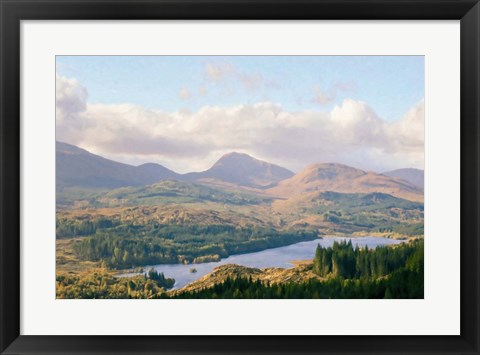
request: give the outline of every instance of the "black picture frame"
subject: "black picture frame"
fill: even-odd
[[[123,0],[119,1],[99,0],[0,0],[1,35],[0,46],[1,59],[0,180],[1,211],[0,216],[0,248],[1,252],[0,279],[1,298],[0,307],[0,350],[2,354],[266,354],[398,354],[402,353],[421,354],[479,354],[480,337],[479,316],[479,220],[478,210],[479,192],[479,126],[480,6],[476,0],[211,0]],[[228,20],[250,19],[281,20],[301,19],[390,20],[461,20],[461,336],[197,336],[20,336],[20,167],[21,151],[20,128],[20,21],[25,20],[81,20],[217,19]]]

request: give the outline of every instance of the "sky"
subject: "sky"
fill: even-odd
[[[225,153],[237,151],[298,171],[313,163],[336,162],[378,172],[405,167],[424,168],[424,58],[420,56],[56,56],[56,116],[57,140],[73,144],[111,159],[135,165],[152,161],[179,172],[206,170]]]

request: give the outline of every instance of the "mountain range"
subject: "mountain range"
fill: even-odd
[[[293,177],[294,173],[287,169],[274,164],[268,163],[254,158],[246,154],[233,152],[224,155],[209,169],[203,172],[196,172],[185,174],[182,178],[188,181],[221,182],[225,182],[253,188],[266,189],[285,179]]]
[[[401,169],[382,174],[362,170],[336,163],[314,164],[295,174],[291,171],[280,166],[256,159],[246,154],[233,152],[223,156],[207,171],[179,174],[159,164],[149,163],[138,166],[134,166],[113,161],[91,153],[78,147],[66,143],[56,142],[56,161],[57,193],[66,188],[77,188],[106,190],[129,186],[140,186],[152,184],[164,180],[174,180],[197,183],[231,189],[249,190],[281,198],[288,198],[293,195],[299,195],[330,191],[345,193],[364,193],[379,192],[417,202],[423,202],[423,171],[415,169]]]
[[[405,169],[400,169],[384,172],[383,175],[399,178],[407,181],[419,188],[424,189],[424,171],[419,169],[409,168],[403,168]]]
[[[341,164],[329,163],[323,164],[315,164],[308,167],[291,178],[280,182],[269,191],[275,195],[287,197],[304,193],[328,191],[332,191],[344,193],[366,193],[379,192],[409,200],[418,202],[423,201],[423,192],[417,187],[408,181],[395,177],[390,177],[383,174],[379,174],[372,172],[368,172]]]
[[[99,189],[110,189],[127,186],[138,186],[150,184],[167,179],[177,179],[180,175],[158,164],[149,163],[138,166],[133,166],[113,161],[91,153],[83,149],[66,143],[56,142],[56,182],[57,190],[66,187],[77,187]]]

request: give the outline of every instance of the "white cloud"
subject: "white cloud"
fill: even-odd
[[[197,91],[199,96],[203,96],[207,95],[208,91],[206,87],[204,86],[206,85],[200,85]]]
[[[318,85],[314,87],[314,94],[313,101],[321,105],[326,105],[334,101],[335,100],[335,96],[334,96],[330,93],[323,91]]]
[[[416,150],[424,147],[424,118],[425,112],[423,99],[419,104],[409,110],[406,114],[403,119],[389,126],[391,136],[395,136],[399,139],[394,140],[398,148],[401,146],[406,149]]]
[[[184,87],[184,88],[181,89],[179,93],[179,98],[183,100],[187,100],[191,98],[192,95],[189,89]]]
[[[223,154],[232,151],[241,151],[262,159],[283,165],[294,170],[299,170],[312,163],[332,161],[379,171],[402,167],[423,167],[424,145],[423,128],[424,105],[423,101],[408,111],[399,122],[387,122],[378,117],[374,110],[362,101],[345,100],[328,112],[311,111],[295,112],[286,111],[279,104],[265,102],[249,105],[239,105],[228,107],[206,106],[194,112],[187,111],[167,112],[149,110],[130,104],[117,105],[87,104],[87,91],[74,80],[58,77],[57,82],[57,139],[81,146],[98,154],[122,161],[139,163],[151,161],[160,163],[180,172],[206,169]]]
[[[238,74],[238,78],[246,90],[253,90],[257,89],[263,85],[264,81],[263,76],[262,76],[258,74],[253,74],[251,75],[243,73],[239,73],[241,74]]]
[[[206,78],[213,81],[219,81],[235,73],[236,69],[231,63],[225,62],[218,62],[214,63],[206,63],[204,69]]]
[[[267,82],[262,75],[255,73],[247,73],[240,70],[234,65],[228,62],[210,62],[205,64],[204,68],[205,78],[207,82],[210,81],[216,83],[231,84],[231,82],[237,82],[241,84],[245,90],[250,91],[258,89],[265,85],[271,86],[274,85],[279,85],[276,82],[271,80]]]
[[[323,90],[319,85],[315,85],[313,89],[314,92],[312,100],[313,102],[323,106],[332,103],[336,100],[338,95],[342,92],[347,92],[353,90],[355,87],[354,83],[350,82],[337,82],[328,90]]]
[[[83,115],[87,109],[87,90],[79,84],[77,80],[58,76],[56,78],[56,113],[57,135],[68,141],[71,140],[75,140],[77,134],[85,128],[88,123],[83,117]]]

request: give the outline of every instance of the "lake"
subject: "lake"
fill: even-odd
[[[165,264],[149,266],[145,266],[143,270],[147,271],[152,268],[170,278],[174,278],[176,282],[173,288],[180,288],[196,280],[213,271],[214,267],[227,264],[237,264],[249,267],[262,268],[274,267],[287,268],[293,267],[292,261],[299,260],[313,259],[318,244],[325,247],[332,246],[335,241],[347,240],[351,239],[353,244],[362,247],[366,245],[370,248],[374,248],[381,245],[389,245],[401,243],[402,241],[385,238],[373,237],[359,237],[355,238],[335,237],[326,237],[324,238],[305,242],[301,242],[287,246],[269,249],[263,251],[251,253],[235,255],[230,256],[217,262],[183,265],[185,264]],[[131,276],[139,274],[130,273],[118,276]],[[189,271],[192,267],[198,271],[194,273]]]

